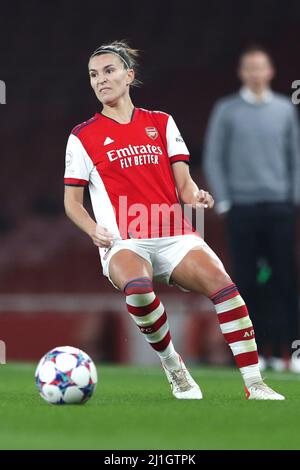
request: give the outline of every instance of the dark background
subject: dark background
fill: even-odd
[[[97,291],[102,288],[111,288],[101,276],[98,255],[90,241],[66,219],[63,210],[63,182],[65,146],[70,130],[77,124],[89,118],[100,108],[89,85],[87,67],[88,55],[105,41],[126,38],[132,46],[141,50],[141,78],[145,84],[139,89],[132,90],[134,105],[146,108],[163,110],[173,115],[192,154],[191,172],[197,183],[205,187],[201,172],[201,158],[203,137],[209,114],[216,99],[237,89],[236,66],[241,49],[253,43],[259,43],[268,48],[273,57],[277,71],[273,87],[278,91],[291,96],[291,82],[300,78],[299,54],[300,34],[300,1],[255,1],[143,1],[100,1],[2,2],[0,13],[1,54],[0,67],[0,79],[5,81],[7,89],[7,104],[0,106],[1,196],[0,215],[0,288],[1,292],[48,292],[80,290]],[[213,213],[206,216],[206,239],[229,265],[222,226]]]

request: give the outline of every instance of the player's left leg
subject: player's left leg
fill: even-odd
[[[259,368],[257,348],[255,340],[254,330],[246,305],[239,293],[237,288],[225,270],[223,264],[214,252],[205,244],[189,251],[174,269],[171,275],[171,281],[188,290],[201,293],[210,298],[214,304],[222,332],[233,353],[237,365],[241,373],[245,383],[246,393],[246,397],[252,399],[264,399],[281,400],[285,398],[281,395],[272,390],[263,383]]]

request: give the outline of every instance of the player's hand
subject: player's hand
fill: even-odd
[[[202,208],[206,209],[209,208],[209,209],[213,208],[214,204],[214,200],[212,196],[211,196],[209,192],[203,190],[199,190],[194,193],[193,198],[192,204],[193,208]]]
[[[94,230],[91,235],[92,240],[94,244],[98,247],[105,248],[107,248],[113,245],[113,236],[106,228],[101,226],[98,223],[96,227]]]

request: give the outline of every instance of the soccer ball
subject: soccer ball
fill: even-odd
[[[97,373],[95,365],[89,356],[84,352],[78,348],[67,346],[54,348],[43,356],[38,365],[35,374],[35,378],[36,384],[42,398],[48,402],[54,404],[66,404],[83,403],[90,399],[97,385]]]

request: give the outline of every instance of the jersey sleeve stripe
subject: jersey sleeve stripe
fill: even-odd
[[[88,185],[88,181],[84,180],[85,179],[69,178],[64,178],[64,183],[65,185],[74,186],[86,186]]]
[[[97,116],[95,116],[93,117],[87,121],[83,122],[84,123],[79,124],[72,129],[71,133],[77,136],[82,129],[87,126],[91,124],[96,121],[99,117]]]
[[[189,160],[190,156],[189,155],[185,155],[181,154],[183,155],[175,155],[169,158],[171,164],[175,163],[179,161],[182,161],[188,164],[189,164]]]

